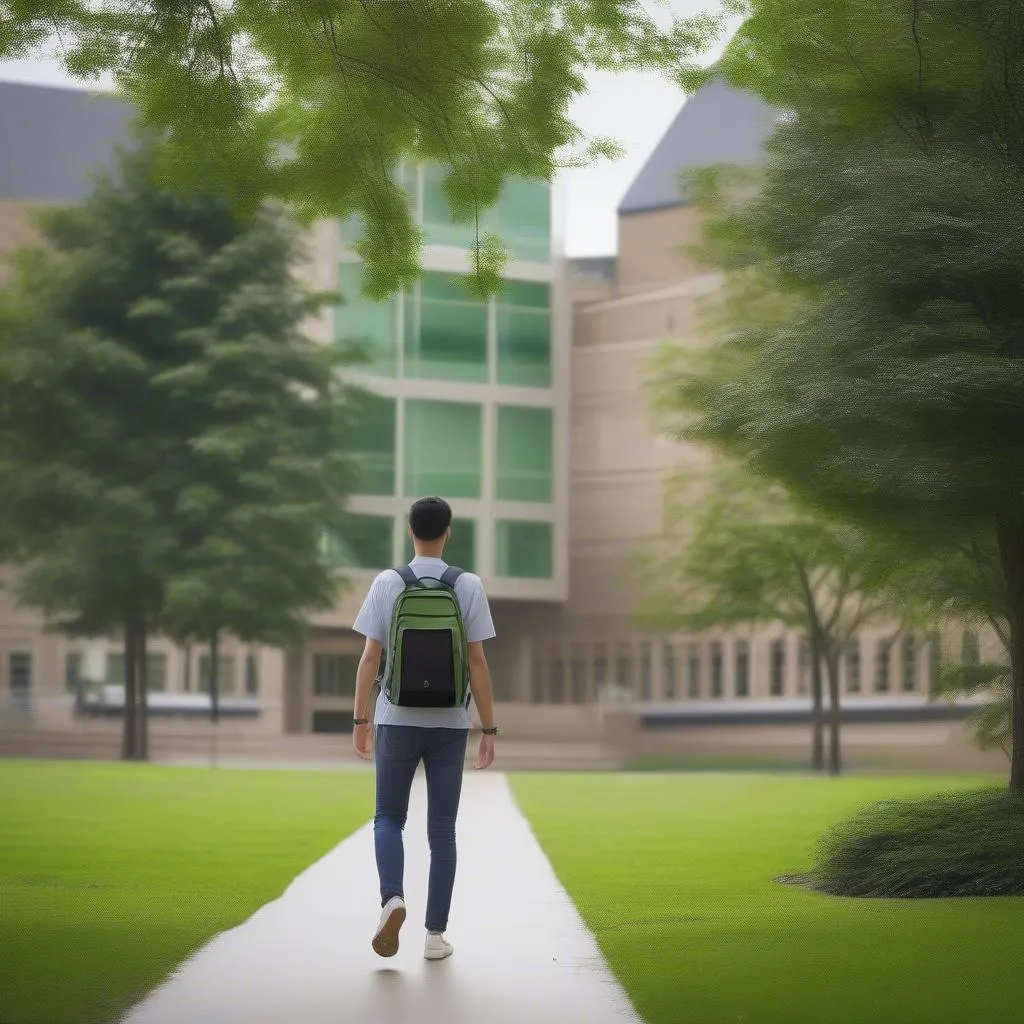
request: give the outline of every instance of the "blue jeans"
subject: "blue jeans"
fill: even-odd
[[[425,925],[428,931],[444,932],[447,928],[456,872],[456,822],[460,800],[468,731],[464,729],[383,725],[376,728],[375,745],[376,784],[376,808],[374,820],[374,838],[382,906],[395,896],[404,896],[404,856],[403,835],[413,780],[420,761],[424,762],[428,802],[427,828],[430,851],[430,865]]]

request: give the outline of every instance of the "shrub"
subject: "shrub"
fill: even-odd
[[[815,889],[835,895],[860,897],[925,898],[964,896],[1003,896],[1024,894],[1024,798],[1003,789],[986,789],[913,800],[888,801],[872,805],[830,831],[822,839],[810,880]]]

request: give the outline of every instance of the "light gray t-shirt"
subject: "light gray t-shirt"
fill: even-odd
[[[380,643],[387,649],[393,605],[405,586],[400,576],[392,569],[379,574],[373,582],[353,625],[353,631]],[[392,705],[382,689],[376,703],[375,724],[468,729],[472,725],[468,708],[405,708]],[[456,581],[455,594],[462,612],[467,642],[474,643],[491,639],[496,635],[486,595],[480,577],[465,571]],[[443,559],[417,556],[409,564],[419,578],[439,578],[448,566]],[[390,651],[386,671],[390,667]]]

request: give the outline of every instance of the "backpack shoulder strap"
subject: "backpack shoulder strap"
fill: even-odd
[[[407,587],[419,587],[422,585],[419,579],[409,565],[395,567],[393,571],[399,575]]]
[[[442,574],[440,581],[443,585],[453,590],[458,579],[465,571],[455,566],[449,566]]]

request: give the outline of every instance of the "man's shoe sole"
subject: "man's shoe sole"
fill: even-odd
[[[380,957],[389,958],[395,956],[399,948],[399,933],[405,921],[407,914],[406,908],[402,906],[394,909],[385,921],[372,941],[372,948]]]

